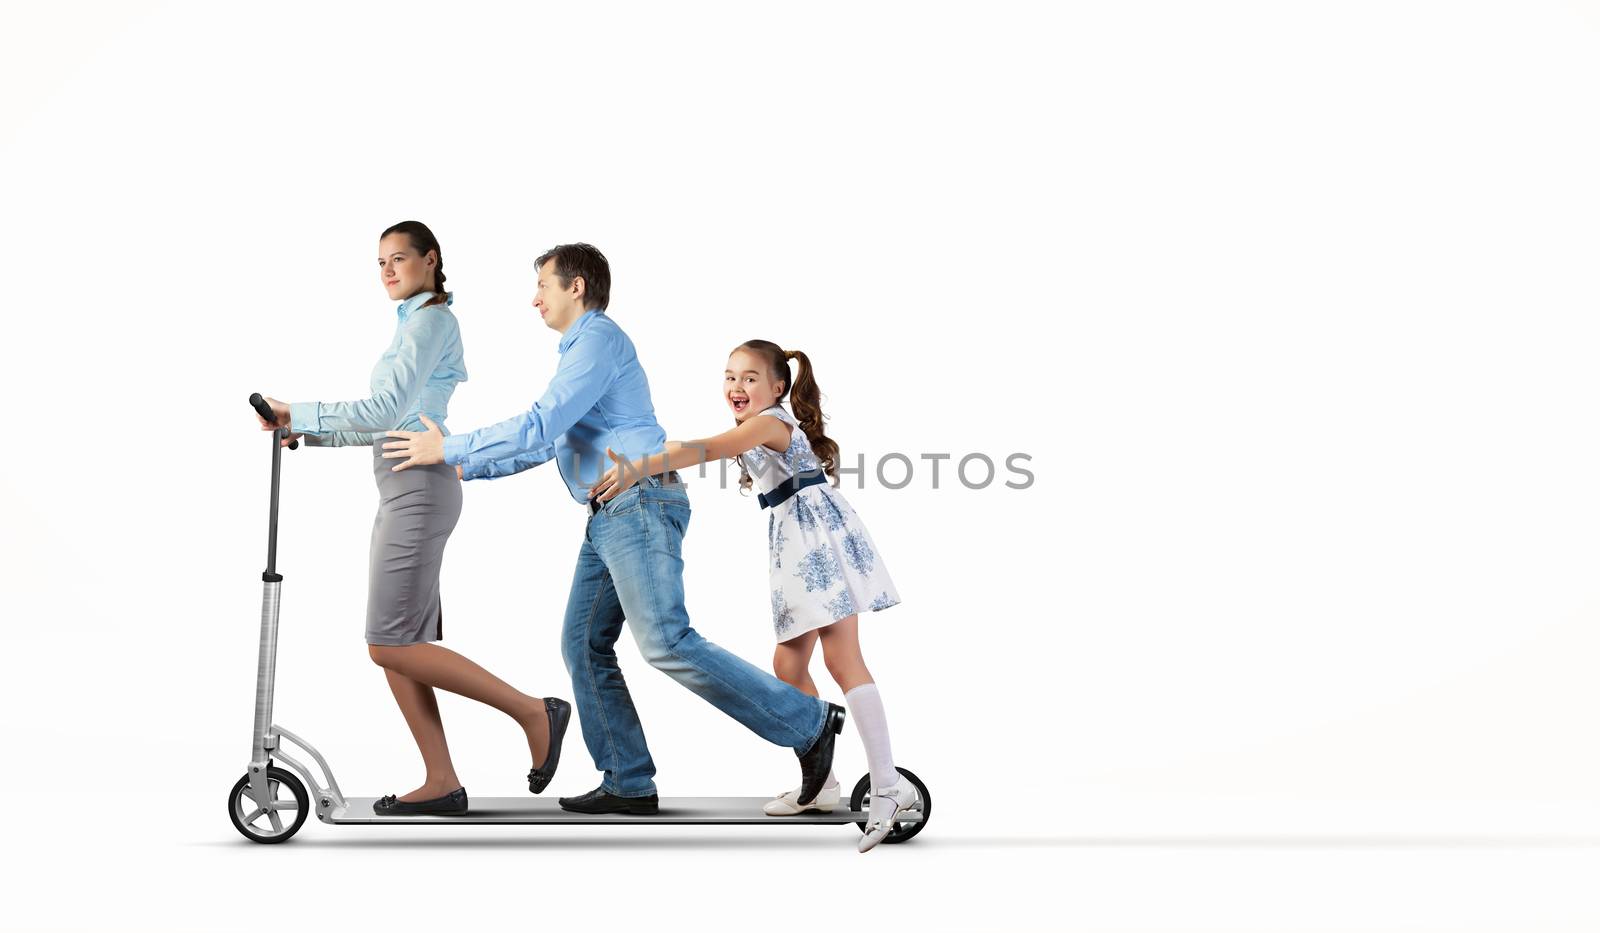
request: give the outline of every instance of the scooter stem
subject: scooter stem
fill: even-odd
[[[275,568],[277,538],[282,447],[281,442],[289,433],[289,429],[280,427],[271,433],[272,447],[271,486],[267,567],[262,575],[263,597],[258,662],[258,674],[251,758],[253,772],[266,767],[266,761],[276,743],[271,730],[277,640],[282,578]]]

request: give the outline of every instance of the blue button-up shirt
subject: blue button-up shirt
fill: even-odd
[[[376,363],[370,378],[371,395],[366,399],[343,402],[306,402],[290,404],[292,431],[306,435],[308,444],[324,446],[369,445],[389,430],[425,430],[418,417],[424,413],[443,428],[449,399],[456,385],[467,378],[458,324],[449,308],[454,296],[448,293],[445,303],[422,307],[434,294],[422,292],[399,303],[397,328],[392,343]]]
[[[445,463],[462,466],[465,479],[506,477],[554,458],[574,500],[586,504],[589,489],[611,464],[605,453],[607,447],[628,460],[661,452],[667,439],[655,416],[647,381],[630,339],[604,311],[589,310],[568,327],[559,343],[560,360],[550,386],[530,410],[487,428],[447,437],[444,444]]]

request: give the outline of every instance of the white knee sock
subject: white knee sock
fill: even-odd
[[[882,703],[876,685],[870,682],[850,690],[845,696],[851,714],[866,750],[873,789],[883,789],[894,785],[900,778],[894,766],[891,754],[889,733]]]

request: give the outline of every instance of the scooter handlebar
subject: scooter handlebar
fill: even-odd
[[[250,404],[259,416],[270,424],[277,424],[276,415],[260,393],[253,393],[248,400]],[[297,440],[292,440],[288,446],[290,450],[297,449],[299,445]],[[280,430],[287,434],[287,428],[281,427]]]

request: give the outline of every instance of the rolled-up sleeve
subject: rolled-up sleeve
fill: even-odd
[[[453,318],[442,308],[429,306],[414,310],[399,329],[399,340],[393,356],[373,375],[373,394],[366,399],[342,402],[305,402],[290,404],[292,431],[306,435],[319,435],[337,432],[379,433],[396,428],[419,394],[442,357],[453,331]]]
[[[555,375],[542,397],[528,411],[489,427],[444,438],[445,463],[461,466],[465,479],[494,478],[516,474],[555,457],[555,442],[601,399],[617,374],[617,350],[611,335],[603,331],[581,333],[562,356]]]

